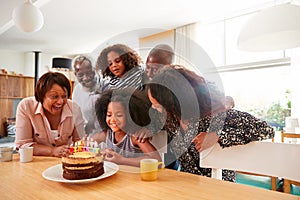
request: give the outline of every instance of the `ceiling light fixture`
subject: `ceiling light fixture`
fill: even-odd
[[[35,32],[41,29],[44,23],[44,21],[43,16],[41,12],[37,7],[33,5],[31,0],[25,0],[24,3],[16,7],[13,11],[12,17],[15,24],[21,31],[28,32]]]
[[[288,49],[298,47],[300,46],[300,6],[294,5],[288,3],[284,4],[278,5],[262,10],[248,21],[241,31],[238,40],[238,48],[242,50],[249,51],[271,51]]]

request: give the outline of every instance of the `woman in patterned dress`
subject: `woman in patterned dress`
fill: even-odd
[[[232,109],[226,110],[225,105],[225,97],[213,83],[208,82],[202,77],[193,72],[188,70],[181,66],[175,65],[168,67],[166,66],[152,79],[147,87],[148,92],[148,96],[152,104],[152,107],[162,113],[165,113],[165,122],[164,126],[168,131],[172,140],[169,144],[177,157],[182,171],[211,177],[211,169],[207,168],[201,168],[199,165],[199,152],[210,147],[218,142],[223,148],[238,145],[246,144],[252,141],[268,139],[274,137],[274,130],[265,122],[247,113]],[[233,171],[227,170],[223,170],[223,180],[235,181],[235,175]]]

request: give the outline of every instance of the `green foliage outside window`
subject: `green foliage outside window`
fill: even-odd
[[[276,127],[277,130],[282,130],[285,125],[285,118],[289,116],[291,116],[291,110],[290,91],[288,90],[287,89],[285,97],[286,101],[286,103],[283,107],[279,102],[275,103],[274,103],[265,109],[252,109],[250,112],[254,114],[257,117],[268,122],[270,125]]]

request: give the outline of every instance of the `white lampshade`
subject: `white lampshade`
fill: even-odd
[[[25,4],[20,5],[13,10],[13,12],[12,17],[15,24],[19,29],[25,32],[34,32],[39,30],[42,28],[44,21],[43,16],[41,12],[37,7],[32,4],[31,0],[27,0],[23,3]]]
[[[274,6],[261,11],[249,20],[246,24],[242,29],[239,36],[238,41],[238,48],[242,50],[249,51],[268,51],[281,50],[298,47],[300,46],[300,6],[293,5],[289,3]]]

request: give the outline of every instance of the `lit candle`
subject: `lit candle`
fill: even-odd
[[[74,151],[74,148],[72,147],[69,148],[71,155]]]

